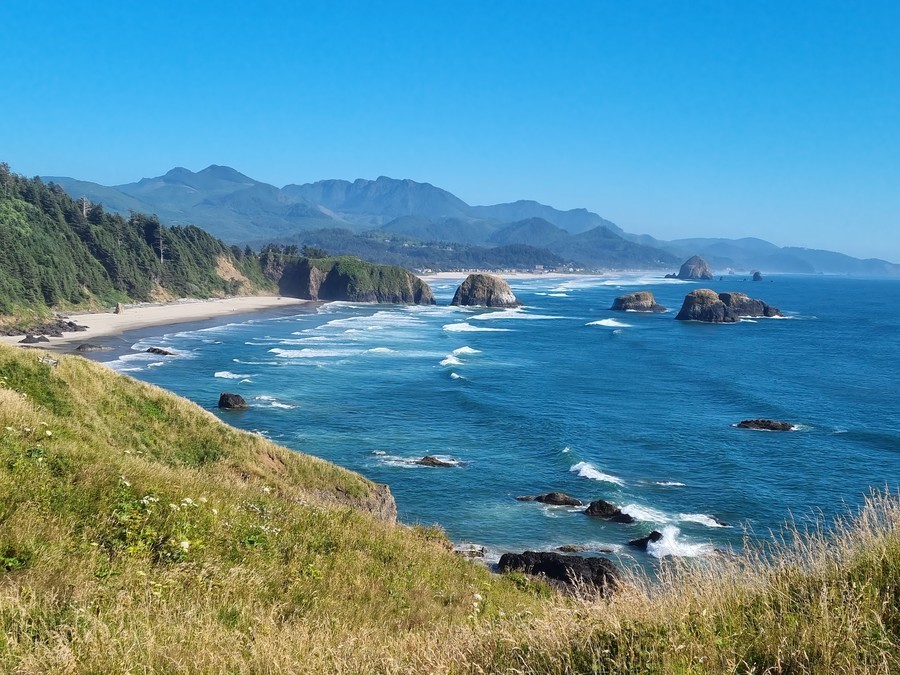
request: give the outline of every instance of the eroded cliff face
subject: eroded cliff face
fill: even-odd
[[[319,259],[302,259],[286,264],[278,280],[280,292],[284,295],[319,301],[338,301],[407,304],[435,304],[435,298],[428,284],[406,270],[396,266],[377,265],[349,257]]]
[[[506,281],[497,276],[485,274],[470,274],[458,288],[450,305],[469,306],[506,307],[517,307],[522,304],[513,293]]]

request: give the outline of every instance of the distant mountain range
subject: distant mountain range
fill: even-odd
[[[862,260],[835,252],[779,246],[760,239],[695,238],[664,241],[645,235],[629,234],[613,223],[586,209],[561,210],[530,200],[485,206],[471,206],[448,191],[426,183],[382,177],[373,180],[326,180],[280,188],[255,180],[227,166],[212,165],[197,173],[178,167],[161,176],[112,187],[65,177],[45,177],[74,197],[102,203],[107,210],[126,214],[131,211],[154,213],[167,225],[193,224],[230,243],[293,242],[316,244],[324,238],[339,248],[331,253],[354,253],[354,248],[367,249],[376,239],[410,249],[416,242],[457,244],[478,249],[516,246],[530,259],[562,260],[571,265],[590,268],[676,268],[683,259],[696,254],[706,258],[716,273],[759,271],[770,272],[900,275],[900,265],[877,259]],[[414,258],[427,266],[427,259]]]

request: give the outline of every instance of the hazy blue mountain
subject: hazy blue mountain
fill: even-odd
[[[283,189],[284,195],[319,205],[336,215],[338,219],[361,226],[376,227],[402,216],[419,216],[434,220],[449,218],[469,218],[472,207],[450,193],[427,183],[420,183],[410,180],[398,180],[382,176],[374,181],[361,179],[351,182],[343,180],[325,180],[303,185],[288,185]]]
[[[625,233],[618,226],[585,209],[561,210],[529,200],[493,205],[471,206],[449,192],[427,183],[381,177],[375,180],[326,180],[280,188],[255,180],[227,166],[213,165],[196,173],[178,166],[162,176],[110,187],[63,177],[47,177],[75,198],[86,197],[92,202],[102,202],[107,210],[127,215],[131,211],[154,213],[168,225],[196,224],[229,243],[280,241],[305,231],[341,228],[357,233],[377,227],[377,236],[401,236],[420,242],[441,242],[472,246],[531,246],[584,266],[651,267],[659,265],[676,268],[684,259],[697,254],[707,260],[717,274],[736,271],[872,274],[900,275],[900,266],[880,260],[861,260],[840,254],[801,248],[782,248],[761,239],[692,238],[664,241],[645,235]]]

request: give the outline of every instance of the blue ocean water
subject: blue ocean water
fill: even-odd
[[[739,546],[746,531],[765,537],[791,517],[800,522],[836,515],[861,502],[869,490],[900,485],[900,281],[800,276],[771,276],[755,283],[735,275],[702,284],[718,291],[742,291],[781,308],[788,318],[748,320],[735,325],[707,325],[673,320],[685,294],[699,285],[644,276],[514,279],[510,283],[525,307],[514,311],[447,307],[457,282],[432,283],[440,304],[434,308],[333,303],[296,309],[290,315],[245,317],[247,322],[179,327],[178,331],[135,338],[110,366],[191,399],[234,426],[261,433],[286,446],[327,459],[391,486],[403,522],[441,525],[454,541],[486,545],[493,556],[507,550],[548,549],[569,544],[616,551],[644,563],[649,559],[623,545],[657,528],[666,536],[650,553],[699,556],[721,547]],[[579,509],[516,501],[515,496],[561,490],[586,502],[600,497],[620,506],[639,521],[627,526],[590,518]],[[608,310],[617,295],[647,288],[671,311],[661,314],[618,313]],[[735,429],[739,420],[761,417],[791,421],[798,429],[784,434]],[[253,407],[243,412],[216,410],[221,391],[240,393]],[[431,454],[457,463],[453,468],[422,467],[412,461]],[[177,357],[158,357],[143,352],[150,345],[175,349]]]

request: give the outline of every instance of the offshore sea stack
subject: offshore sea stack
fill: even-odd
[[[681,267],[677,275],[677,279],[688,280],[711,280],[713,277],[711,269],[708,263],[700,257],[695,255],[688,259]]]
[[[457,289],[451,304],[455,306],[477,306],[513,308],[521,305],[511,290],[507,282],[499,277],[487,274],[470,274]]]
[[[656,303],[653,293],[649,291],[640,291],[633,293],[617,297],[610,310],[621,311],[654,312],[665,312],[667,308]]]
[[[278,278],[279,290],[283,295],[308,299],[315,301],[335,301],[410,304],[435,304],[436,300],[428,284],[403,268],[396,266],[377,265],[348,256],[330,258],[312,259],[304,258],[286,265]]]
[[[743,317],[771,317],[782,316],[780,310],[767,304],[761,300],[750,298],[742,293],[718,293],[709,289],[697,289],[686,296],[680,311],[675,320],[696,321],[712,323],[733,323],[738,321]]]

